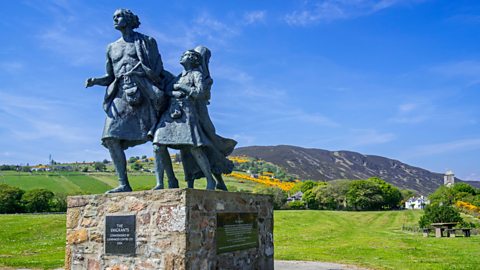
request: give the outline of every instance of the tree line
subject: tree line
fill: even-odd
[[[274,202],[275,209],[313,209],[336,210],[351,210],[355,211],[372,210],[383,210],[398,209],[402,207],[402,203],[415,193],[407,190],[402,190],[392,185],[377,177],[373,177],[362,180],[337,180],[326,182],[305,181],[298,183],[287,193],[279,189],[273,188],[258,188],[253,192],[264,194],[269,194],[273,196]],[[300,200],[287,202],[288,196],[291,196],[300,191],[303,193]]]
[[[45,189],[36,189],[25,191],[19,188],[0,183],[0,214],[25,213],[55,212],[65,212],[67,208],[66,195],[62,194],[57,194]]]

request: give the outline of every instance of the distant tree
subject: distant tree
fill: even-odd
[[[134,164],[130,164],[132,165],[130,166],[132,170],[138,171],[142,169],[143,167],[143,165],[139,163],[132,163]]]
[[[302,201],[305,203],[305,207],[308,209],[318,209],[319,207],[318,201],[316,199],[316,195],[313,189],[308,189],[302,196]]]
[[[141,159],[143,160],[148,158],[147,157],[146,155],[142,155]]]
[[[128,163],[134,163],[140,158],[136,157],[131,157],[128,159]]]
[[[84,172],[88,172],[88,167],[86,166],[84,167],[83,167],[81,171]]]
[[[400,207],[400,203],[402,199],[402,195],[399,189],[389,183],[385,182],[384,180],[377,177],[373,177],[366,180],[373,182],[380,188],[382,194],[381,194],[383,198],[383,203],[382,208],[385,209],[396,209]]]
[[[66,212],[67,210],[67,197],[65,194],[59,193],[58,194],[54,194],[54,196],[49,202],[49,207],[51,212]]]
[[[24,193],[22,197],[22,202],[24,206],[26,211],[31,213],[38,212],[46,212],[50,211],[51,201],[54,197],[54,193],[48,190],[44,189],[33,189],[35,190],[30,190]]]
[[[109,162],[109,160],[105,159],[102,161],[104,164],[108,164]]]
[[[465,193],[473,195],[476,195],[477,193],[476,189],[474,188],[470,185],[466,183],[464,183],[458,182],[460,183],[455,183],[451,188],[453,193],[457,194],[458,193]]]
[[[378,185],[371,181],[365,180],[355,180],[351,182],[351,183],[348,191],[346,195],[348,206],[355,210],[374,210],[381,209],[383,202],[382,190]]]
[[[18,213],[22,212],[22,208],[21,199],[25,191],[22,190],[16,187],[14,187],[4,184],[0,184],[0,212],[1,214],[10,213]]]
[[[280,188],[272,187],[258,187],[253,190],[253,193],[271,195],[273,198],[273,203],[274,209],[280,209],[283,207],[287,200],[287,193],[281,189]]]
[[[305,180],[307,181],[302,181],[295,184],[294,186],[290,191],[291,194],[293,194],[299,191],[300,191],[303,193],[304,193],[308,190],[310,190],[319,185],[321,184],[319,183],[325,184],[322,182],[318,182],[310,180]]]
[[[31,167],[29,166],[22,166],[21,169],[21,171],[26,172],[31,172]]]
[[[305,209],[305,202],[301,201],[292,201],[288,203],[287,206],[288,209],[296,210],[300,210]]]
[[[346,199],[346,195],[350,187],[351,180],[333,180],[335,181],[330,181],[323,185],[315,187],[313,190],[316,196],[316,199],[319,205],[319,208],[322,209],[339,210],[347,208]]]
[[[106,170],[106,166],[105,163],[101,162],[95,162],[94,164],[94,168],[96,171],[100,171],[102,172]]]
[[[424,228],[429,227],[431,223],[435,223],[458,222],[464,222],[460,215],[459,211],[455,208],[449,205],[441,204],[430,204],[425,207],[424,211],[424,215],[420,218],[419,223],[419,227]]]
[[[176,153],[174,157],[174,162],[181,163],[182,162],[180,154]]]
[[[16,166],[10,165],[1,165],[0,167],[0,171],[3,171],[16,170]]]

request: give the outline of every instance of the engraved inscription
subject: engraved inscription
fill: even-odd
[[[216,232],[217,254],[258,247],[258,234],[257,213],[219,213],[217,216],[217,228]]]
[[[135,243],[136,239],[135,234],[135,215],[130,215],[126,216],[106,216],[105,229],[105,253],[109,255],[135,255]]]

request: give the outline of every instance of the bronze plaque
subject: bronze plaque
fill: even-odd
[[[126,216],[106,216],[105,229],[105,253],[109,255],[135,255],[136,245],[136,228],[135,215],[128,215]]]
[[[216,243],[217,249],[216,247],[217,254],[252,248],[258,248],[258,228],[257,213],[217,213]]]

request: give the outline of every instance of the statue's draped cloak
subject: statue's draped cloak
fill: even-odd
[[[126,94],[119,86],[119,81],[124,79],[123,75],[115,77],[114,81],[107,87],[103,105],[103,107],[107,115],[105,122],[102,138],[103,144],[105,144],[105,140],[111,138],[120,140],[123,149],[144,143],[149,140],[147,136],[149,131],[154,127],[158,120],[160,113],[164,111],[166,100],[164,96],[164,86],[173,76],[163,69],[163,64],[155,40],[145,35],[135,32],[134,39],[134,44],[137,56],[141,65],[135,70],[143,69],[145,76],[129,75],[130,79],[137,85],[141,98],[141,104],[131,106],[126,99]],[[106,70],[113,70],[110,66]],[[106,63],[111,65],[111,60]]]

